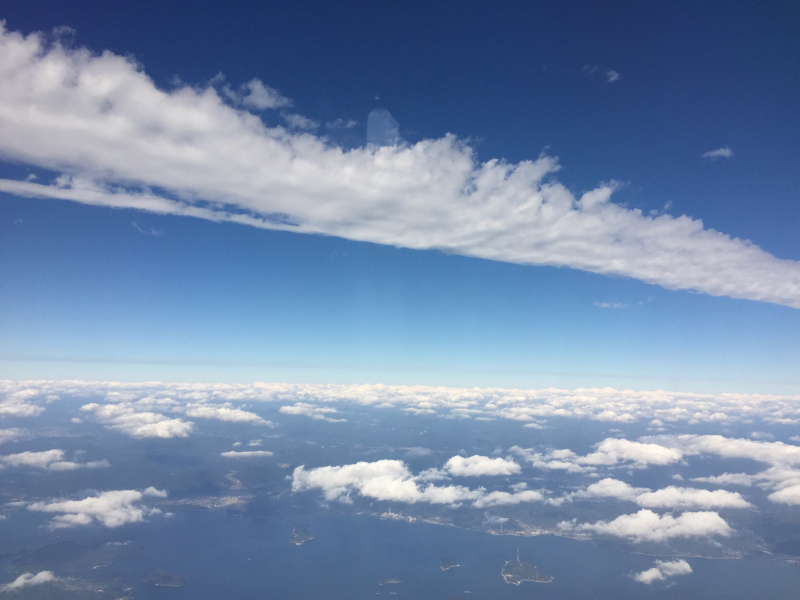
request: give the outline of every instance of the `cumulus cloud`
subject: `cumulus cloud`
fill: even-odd
[[[17,591],[24,588],[39,585],[53,581],[56,579],[52,571],[41,571],[35,574],[31,573],[25,573],[16,578],[14,581],[6,584],[0,585],[0,593]]]
[[[747,487],[751,487],[756,478],[754,476],[743,473],[727,473],[717,476],[699,477],[691,478],[691,481],[725,486],[730,485],[735,485]]]
[[[697,508],[752,508],[752,504],[746,501],[739,493],[722,490],[709,491],[704,489],[688,488],[672,486],[653,491],[648,488],[635,488],[625,482],[611,478],[606,478],[589,486],[584,490],[573,493],[569,497],[601,497],[612,498],[634,502],[640,506],[650,508],[667,508],[674,509]]]
[[[706,152],[701,155],[702,158],[707,158],[713,161],[719,158],[730,158],[734,155],[732,150],[728,147],[724,147],[715,150]]]
[[[292,102],[287,98],[281,95],[279,91],[264,84],[259,79],[255,78],[242,86],[239,93],[239,101],[246,107],[261,110],[280,108],[291,106]]]
[[[624,538],[637,543],[648,541],[655,542],[663,542],[673,538],[696,537],[708,537],[716,535],[729,536],[733,531],[727,523],[715,512],[711,511],[683,513],[677,517],[666,515],[661,516],[648,509],[642,509],[638,513],[620,516],[610,522],[600,521],[593,524],[578,524],[568,521],[561,522],[558,526],[562,531],[590,532]]]
[[[251,412],[233,408],[228,404],[222,406],[196,403],[191,403],[186,405],[185,413],[187,417],[213,419],[229,422],[245,422],[262,425],[274,426],[273,422],[265,420],[256,414]]]
[[[64,451],[60,449],[47,450],[49,451],[34,452],[28,451],[4,456],[0,456],[0,465],[16,467],[25,466],[33,467],[57,471],[72,470],[82,468],[102,468],[110,466],[107,460],[93,461],[84,463],[80,463],[64,460]]]
[[[31,401],[39,395],[37,388],[22,387],[4,395],[0,402],[0,417],[35,417],[40,415],[46,409]]]
[[[633,576],[636,581],[649,585],[656,581],[662,581],[670,577],[689,574],[692,573],[692,569],[686,560],[682,559],[671,561],[655,561],[655,566]]]
[[[81,500],[58,500],[50,502],[35,502],[28,505],[27,509],[31,511],[51,513],[59,513],[51,522],[52,529],[89,525],[96,522],[110,528],[114,528],[128,523],[141,522],[147,516],[160,513],[160,510],[141,506],[141,502],[144,496],[159,497],[166,497],[166,492],[150,487],[142,492],[131,490],[120,490],[103,492],[95,496],[88,497]]]
[[[508,460],[501,458],[492,458],[476,455],[468,458],[459,456],[455,456],[448,460],[444,467],[444,469],[454,476],[476,476],[509,475],[518,474],[521,470],[518,464],[512,460]]]
[[[678,450],[655,444],[638,442],[615,438],[608,438],[595,445],[596,451],[585,456],[580,456],[567,449],[554,450],[546,453],[540,453],[514,446],[509,450],[519,455],[537,468],[551,470],[562,470],[574,473],[592,471],[599,466],[612,466],[622,463],[638,468],[643,468],[649,465],[665,465],[681,460],[683,454]]]
[[[193,430],[193,423],[176,418],[170,418],[162,414],[146,411],[138,412],[129,404],[112,404],[100,405],[96,403],[91,403],[81,407],[81,411],[92,412],[98,420],[109,428],[119,431],[133,437],[141,438],[148,437],[166,438],[179,437],[185,437]]]
[[[321,420],[329,422],[346,422],[346,419],[338,419],[328,416],[338,412],[335,408],[317,406],[306,403],[298,402],[291,406],[282,406],[278,411],[284,414],[307,416],[317,420]]]
[[[522,490],[511,493],[500,491],[487,493],[484,488],[473,489],[457,485],[438,486],[427,481],[426,472],[415,477],[403,461],[396,460],[381,460],[374,462],[361,462],[349,465],[319,467],[307,471],[304,466],[295,468],[292,479],[292,491],[299,492],[315,489],[321,491],[327,501],[338,500],[344,502],[352,502],[352,495],[355,491],[364,497],[382,501],[440,504],[454,506],[469,502],[479,508],[501,505],[517,504],[523,502],[541,501],[545,498],[541,492],[530,490]]]
[[[273,108],[286,102],[258,80],[251,81],[244,96],[185,86],[169,91],[159,90],[134,60],[107,52],[97,56],[84,49],[46,43],[44,35],[11,32],[0,28],[0,153],[14,161],[60,173],[52,184],[1,178],[0,190],[21,196],[62,199],[103,206],[122,207],[305,233],[320,234],[414,249],[438,249],[457,254],[528,265],[564,266],[611,276],[632,277],[670,289],[683,289],[800,307],[800,266],[796,261],[778,259],[748,241],[731,238],[687,216],[650,216],[611,202],[617,183],[605,183],[578,197],[552,177],[559,168],[556,158],[545,156],[515,164],[496,159],[478,163],[473,149],[453,135],[406,144],[343,150],[304,130],[319,124],[293,112],[284,115],[291,129],[270,126],[243,108]],[[618,79],[617,72],[607,71],[608,82]]]
[[[221,453],[221,456],[229,458],[250,458],[269,457],[273,456],[273,453],[269,451],[227,451]]]

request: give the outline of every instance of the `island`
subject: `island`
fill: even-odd
[[[385,580],[378,581],[378,585],[383,586],[383,585],[392,584],[400,584],[402,580],[394,579],[389,579]]]
[[[454,561],[450,559],[443,558],[440,563],[440,567],[443,572],[449,569],[455,568],[461,566]]]
[[[187,583],[188,579],[188,575],[184,574],[180,574],[168,573],[161,569],[155,569],[144,578],[144,581],[149,584],[161,587],[181,587]]]
[[[519,559],[519,549],[516,560],[507,561],[500,573],[507,584],[519,585],[525,581],[529,581],[537,583],[549,583],[553,581],[553,576],[540,572],[537,567]]]
[[[292,534],[292,538],[289,542],[298,546],[303,543],[312,539],[314,539],[314,535],[310,531],[309,526],[297,525],[293,529]]]

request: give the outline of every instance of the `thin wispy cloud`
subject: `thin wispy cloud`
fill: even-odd
[[[41,35],[24,36],[1,29],[0,34],[0,151],[11,159],[62,174],[51,184],[0,178],[0,190],[21,196],[64,199],[83,203],[234,222],[257,227],[331,236],[415,249],[437,249],[457,254],[528,265],[564,266],[611,276],[631,277],[670,289],[683,289],[800,307],[800,265],[795,261],[778,259],[751,243],[724,235],[687,216],[649,216],[610,201],[618,185],[611,181],[577,197],[553,177],[560,168],[557,158],[546,156],[514,164],[497,159],[479,162],[469,144],[452,135],[398,146],[358,148],[346,151],[303,129],[319,125],[304,116],[284,113],[292,128],[267,127],[259,116],[246,110],[251,104],[268,111],[279,107],[264,85],[250,81],[246,94],[235,101],[212,86],[202,89],[185,86],[161,91],[131,58],[47,44]]]
[[[712,151],[708,151],[702,154],[701,157],[709,159],[713,161],[719,158],[732,158],[734,154],[730,147],[724,147]]]

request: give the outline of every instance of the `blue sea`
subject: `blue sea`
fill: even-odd
[[[365,515],[308,517],[294,521],[308,526],[315,538],[299,546],[290,543],[293,524],[281,519],[258,519],[232,515],[223,510],[180,512],[170,519],[127,527],[118,533],[147,550],[139,558],[109,567],[124,574],[137,599],[212,600],[231,599],[300,598],[355,600],[387,596],[424,599],[520,599],[525,598],[580,599],[670,598],[693,599],[797,599],[800,595],[800,568],[795,564],[767,557],[732,560],[688,559],[694,573],[648,586],[634,581],[629,575],[652,567],[655,558],[612,550],[595,543],[548,536],[531,537],[499,536],[424,523],[386,521]],[[507,585],[499,574],[506,560],[515,558],[518,547],[521,559],[556,577],[549,585],[524,582],[519,586]],[[159,588],[142,583],[141,578],[153,568],[189,574],[188,584],[180,588]],[[443,572],[439,567],[441,558],[453,559],[461,566]],[[378,586],[379,580],[400,579],[401,584]]]

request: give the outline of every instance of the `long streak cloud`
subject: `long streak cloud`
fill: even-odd
[[[255,79],[236,91],[183,86],[167,91],[159,89],[132,58],[49,43],[44,35],[10,32],[0,25],[0,156],[59,174],[49,183],[0,179],[0,191],[26,197],[57,198],[90,204],[234,222],[257,227],[325,235],[414,249],[437,249],[456,254],[519,264],[568,267],[611,276],[631,277],[669,289],[685,289],[800,308],[800,263],[772,256],[751,243],[704,227],[700,220],[666,215],[651,217],[611,202],[616,183],[603,184],[577,198],[553,177],[558,161],[548,156],[513,164],[497,159],[479,162],[470,146],[452,135],[409,144],[344,150],[313,134],[267,125],[252,110],[271,110],[290,102]],[[256,101],[257,91],[271,102]]]

